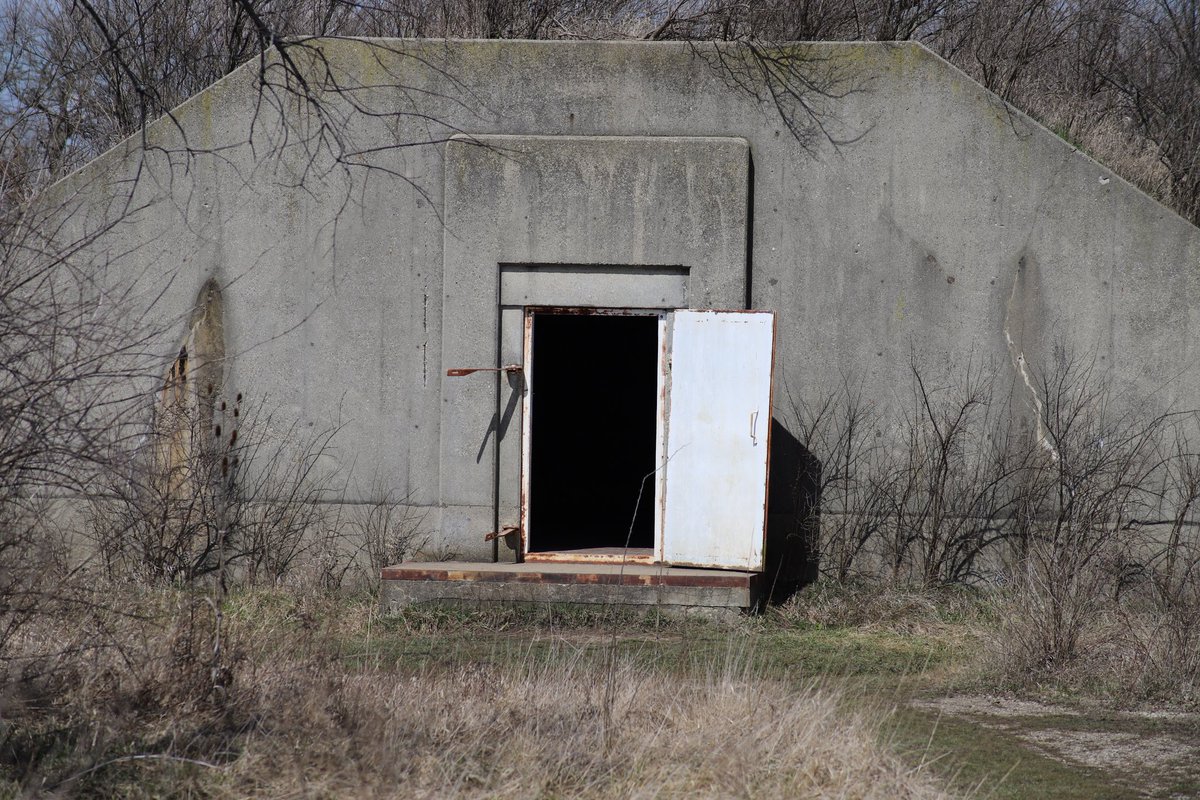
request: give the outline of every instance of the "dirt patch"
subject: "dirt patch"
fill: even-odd
[[[1026,700],[1000,695],[955,695],[939,698],[914,700],[910,704],[917,708],[958,716],[972,715],[1003,718],[1072,715],[1079,715],[1077,711],[1067,708],[1030,700]]]
[[[1053,757],[1068,759],[1095,768],[1149,776],[1181,765],[1194,763],[1200,753],[1200,749],[1172,737],[1163,735],[1145,736],[1132,733],[1101,731],[1068,731],[1047,729],[1020,733],[1021,738],[1034,744]]]
[[[549,642],[577,646],[604,646],[614,643],[627,645],[631,643],[652,645],[683,640],[683,636],[676,634],[650,635],[642,632],[613,632],[600,629],[566,629],[548,633],[539,632],[515,631],[508,633],[509,638],[538,642]]]
[[[1107,712],[1098,718],[1078,709],[1001,695],[976,694],[911,700],[912,707],[952,717],[966,718],[981,726],[1003,731],[1016,737],[1031,750],[1061,762],[1098,770],[1120,784],[1129,786],[1138,796],[1161,797],[1195,797],[1190,787],[1200,787],[1200,741],[1196,737],[1140,730],[1149,721],[1174,723],[1174,734],[1200,727],[1200,714],[1160,710]],[[1188,787],[1181,794],[1176,787]]]

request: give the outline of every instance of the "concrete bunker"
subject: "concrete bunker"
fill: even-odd
[[[225,290],[228,386],[266,391],[299,425],[320,425],[334,414],[349,422],[324,470],[369,463],[426,519],[432,562],[383,572],[385,601],[457,596],[461,574],[509,585],[550,575],[556,588],[529,599],[588,600],[579,584],[624,580],[628,602],[751,605],[745,589],[754,575],[776,586],[804,574],[818,515],[830,520],[838,507],[821,496],[822,470],[795,418],[797,403],[835,389],[850,374],[886,408],[907,381],[911,348],[950,370],[987,358],[1014,369],[1052,365],[1060,340],[1095,353],[1122,386],[1162,386],[1161,407],[1196,397],[1195,281],[1200,239],[1195,229],[916,45],[848,44],[804,46],[868,90],[849,92],[834,105],[846,146],[799,147],[755,95],[733,89],[685,43],[330,41],[319,45],[380,118],[360,131],[365,152],[394,179],[335,182],[310,196],[275,178],[258,185],[263,150],[248,145],[258,74],[251,64],[151,128],[163,145],[147,152],[132,140],[62,185],[85,201],[87,225],[138,175],[146,207],[97,239],[107,276],[141,276],[145,296],[162,280],[164,314],[186,322],[200,286],[212,278]],[[776,406],[727,427],[740,440],[772,430],[771,537],[761,571],[671,547],[672,491],[653,495],[654,521],[636,519],[631,542],[659,563],[585,564],[535,560],[627,537],[628,489],[615,492],[605,540],[539,541],[538,498],[524,520],[526,366],[536,382],[538,359],[524,359],[526,315],[547,308],[638,310],[678,321],[683,309],[763,309],[777,313]],[[409,76],[419,76],[449,137],[433,137],[413,119],[382,119],[404,105]],[[216,147],[179,181],[169,156],[183,134]],[[682,564],[719,564],[728,569],[691,568],[685,580],[729,593],[721,597],[674,592]],[[208,385],[193,369],[205,359],[189,341],[186,369],[193,385]],[[581,467],[559,455],[549,474],[579,475]],[[494,372],[449,378],[451,368],[488,368]],[[366,484],[334,503],[368,500]],[[708,399],[715,381],[709,373],[694,396]],[[668,483],[688,465],[671,455]],[[463,598],[501,596],[475,586]],[[406,76],[403,84],[375,80],[386,74]],[[646,465],[620,467],[630,480]],[[692,495],[737,496],[726,488]],[[603,413],[590,399],[583,415]],[[254,268],[237,266],[251,252]]]

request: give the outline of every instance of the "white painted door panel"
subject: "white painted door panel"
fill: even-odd
[[[676,311],[672,320],[669,395],[663,484],[662,560],[668,564],[762,570],[763,556],[769,432],[771,420],[771,382],[775,315],[769,312]]]

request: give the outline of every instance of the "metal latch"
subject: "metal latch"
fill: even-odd
[[[452,368],[447,370],[447,376],[454,377],[466,376],[478,372],[496,372],[515,373],[523,371],[523,366],[518,364],[499,367],[461,368]]]
[[[519,533],[521,530],[519,526],[513,526],[512,525],[503,527],[497,532],[490,532],[485,535],[484,540],[486,543],[508,535]]]

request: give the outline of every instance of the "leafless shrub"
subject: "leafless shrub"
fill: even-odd
[[[1200,470],[1190,444],[1196,433],[1193,416],[1154,412],[1151,399],[1118,396],[1092,363],[1058,354],[1056,367],[1040,375],[1036,384],[1043,402],[1038,435],[1044,455],[1023,470],[1015,537],[1013,578],[994,651],[1001,672],[1020,683],[1045,679],[1102,685],[1125,700],[1146,696],[1179,700],[1194,696],[1200,669],[1195,647],[1200,638],[1200,604],[1197,595],[1196,501],[1200,494]]]
[[[6,640],[33,616],[62,609],[73,598],[78,567],[68,564],[66,542],[48,512],[55,503],[90,490],[114,466],[113,451],[131,435],[125,414],[133,394],[126,387],[147,373],[149,326],[129,309],[128,286],[102,286],[97,282],[98,262],[87,250],[97,233],[71,234],[59,215],[70,214],[74,200],[66,196],[53,206],[0,203],[0,655]]]
[[[1195,415],[1156,411],[1154,399],[1118,394],[1094,362],[1057,348],[1047,369],[1032,372],[1031,385],[1013,384],[972,364],[960,377],[935,375],[912,356],[910,402],[897,412],[880,412],[849,379],[813,404],[791,398],[797,435],[814,456],[810,472],[798,480],[817,484],[822,497],[810,525],[820,530],[821,573],[827,584],[788,613],[825,619],[857,619],[839,606],[850,592],[849,607],[884,619],[890,612],[876,604],[914,585],[918,597],[939,586],[977,583],[997,589],[1001,612],[995,653],[1000,671],[1023,682],[1035,678],[1082,680],[1099,671],[1145,692],[1174,697],[1193,696],[1200,676],[1200,525],[1200,460],[1192,449],[1197,430]]]
[[[376,475],[371,484],[367,501],[355,505],[350,513],[348,536],[355,549],[364,556],[368,579],[375,580],[383,568],[406,560],[422,548],[429,540],[422,528],[426,514],[413,509],[410,503],[411,495],[401,496],[382,476]]]
[[[206,440],[212,435],[191,404],[168,405],[160,409],[146,443],[130,457],[127,474],[115,473],[106,491],[90,498],[89,530],[110,578],[126,577],[151,585],[174,582],[187,583],[219,570],[224,520],[223,515],[232,487],[231,449]],[[178,390],[169,378],[163,394],[173,394]]]
[[[1065,358],[1057,368],[1040,376],[1039,389],[1044,409],[1040,434],[1047,454],[1024,471],[1018,533],[1022,554],[1017,581],[1025,606],[1014,620],[1026,622],[1026,635],[1014,635],[1028,666],[1047,670],[1072,661],[1079,655],[1081,638],[1111,598],[1115,599],[1139,562],[1139,544],[1147,513],[1156,507],[1155,478],[1164,464],[1161,446],[1170,416],[1127,410],[1117,403],[1106,381],[1087,363]]]
[[[56,525],[51,512],[51,500],[44,495],[13,499],[0,503],[0,661],[5,656],[8,642],[20,633],[23,627],[41,615],[61,613],[71,609],[74,598],[74,586],[78,568],[72,565],[69,552],[70,544]]]
[[[936,383],[915,352],[910,358],[911,393],[908,405],[884,412],[850,379],[815,403],[792,399],[799,435],[819,466],[806,480],[818,482],[822,501],[817,507],[822,575],[840,582],[856,577],[875,577],[901,584],[971,583],[982,577],[981,561],[1014,533],[1009,521],[1021,499],[1016,485],[1034,457],[1028,439],[1013,425],[997,373],[969,363],[961,377],[943,376]]]
[[[1200,458],[1185,440],[1177,440],[1175,453],[1170,463],[1168,505],[1173,510],[1166,542],[1162,550],[1151,558],[1151,583],[1158,610],[1167,622],[1165,635],[1161,638],[1163,657],[1154,660],[1161,663],[1163,673],[1182,676],[1194,681],[1200,678],[1200,513]]]
[[[128,472],[110,483],[108,491],[92,499],[91,531],[110,577],[129,576],[150,585],[190,583],[213,575],[222,585],[238,579],[252,584],[280,582],[299,561],[319,551],[325,539],[336,534],[326,525],[327,505],[336,489],[337,471],[317,468],[338,430],[336,426],[313,434],[302,433],[296,424],[279,430],[261,405],[248,411],[239,393],[231,402],[214,397],[203,399],[215,408],[210,415],[199,414],[194,404],[163,408],[147,440],[130,458]],[[200,428],[200,420],[211,420],[211,427]]]
[[[970,1],[947,3],[941,25],[931,30],[926,40],[946,57],[1008,101],[1032,114],[1072,143],[1087,150],[1110,167],[1189,219],[1197,220],[1198,153],[1197,137],[1200,133],[1200,80],[1200,4],[1193,0],[1117,0],[1101,3],[1066,4],[1043,0],[1009,0],[988,4]]]
[[[55,215],[70,212],[69,200],[50,209],[29,207],[0,208],[0,417],[6,422],[0,429],[0,502],[30,495],[31,488],[77,490],[108,466],[108,447],[128,434],[122,416],[130,397],[117,394],[113,384],[146,375],[149,330],[127,307],[126,287],[102,287],[93,277],[100,267],[85,251],[98,233],[71,239],[63,230],[64,222]]]
[[[1068,45],[1082,16],[1073,6],[1044,0],[1001,0],[997,2],[946,3],[945,15],[936,35],[943,52],[953,60],[967,62],[971,71],[988,88],[1007,100],[1014,99],[1037,68]]]
[[[1129,647],[1136,657],[1130,661],[1137,666],[1136,682],[1146,693],[1194,699],[1200,688],[1200,518],[1196,515],[1200,497],[1200,458],[1178,425],[1173,429],[1162,474],[1159,510],[1167,512],[1157,518],[1138,521],[1147,534],[1141,548],[1141,579],[1134,588],[1125,592],[1124,602],[1119,610]]]
[[[1018,579],[1004,614],[999,645],[1002,671],[1023,681],[1063,672],[1075,666],[1080,656],[1095,649],[1112,632],[1106,612],[1112,611],[1109,593],[1110,577],[1099,564],[1091,563],[1072,572],[1072,563],[1079,559],[1039,542],[1032,548],[1027,572]]]
[[[802,504],[808,516],[799,522],[802,529],[816,532],[816,551],[821,574],[840,584],[871,574],[873,567],[863,562],[881,534],[886,496],[881,489],[888,484],[883,474],[886,466],[882,453],[883,422],[874,403],[864,398],[862,384],[844,375],[838,387],[811,402],[787,391],[797,438],[813,457],[795,477],[795,484],[790,488],[793,493],[811,492],[820,502]]]
[[[901,437],[899,448],[888,455],[892,466],[885,489],[887,539],[884,550],[893,580],[915,580],[926,585],[969,582],[980,577],[977,568],[980,557],[1006,539],[1006,522],[1016,500],[1011,490],[1014,479],[1028,464],[1028,449],[1013,431],[997,372],[969,362],[960,377],[941,387],[933,384],[913,353],[910,358],[913,405],[902,412],[898,427]]]
[[[333,534],[328,523],[326,502],[341,495],[340,479],[336,471],[318,466],[327,454],[339,429],[336,425],[314,433],[302,432],[295,423],[285,428],[276,428],[270,415],[258,423],[262,428],[248,427],[247,444],[238,457],[239,476],[233,509],[227,511],[229,528],[232,532],[231,559],[244,563],[248,582],[279,582],[294,565]]]
[[[1161,163],[1171,178],[1170,195],[1164,199],[1192,221],[1200,219],[1200,52],[1200,3],[1195,0],[1153,0],[1149,2],[1127,2],[1119,6],[1125,13],[1126,24],[1118,46],[1112,49],[1111,58],[1098,60],[1091,66],[1117,99],[1118,108],[1140,135],[1154,143]]]

